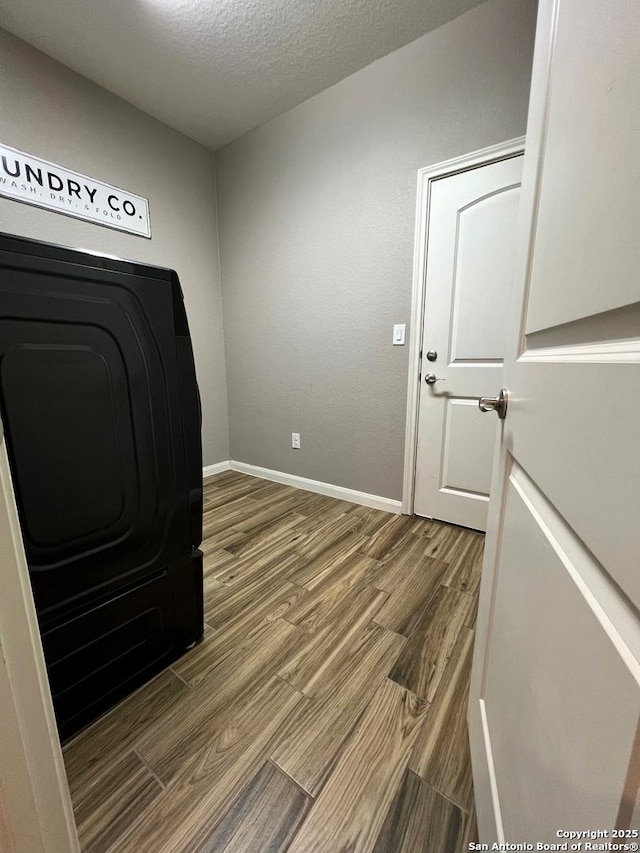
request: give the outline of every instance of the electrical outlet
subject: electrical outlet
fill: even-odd
[[[301,449],[300,433],[291,433],[291,445],[293,449]]]

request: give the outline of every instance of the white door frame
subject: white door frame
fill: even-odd
[[[76,853],[80,850],[53,707],[34,603],[18,518],[2,428],[0,423],[0,774],[0,850],[14,853]]]
[[[525,137],[521,136],[429,167],[418,169],[414,255],[409,345],[409,356],[403,487],[402,514],[412,515],[414,510],[415,470],[416,466],[418,421],[420,392],[420,352],[423,332],[428,244],[428,230],[432,181],[524,154]]]

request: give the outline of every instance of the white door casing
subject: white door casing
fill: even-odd
[[[418,417],[415,458],[411,459],[413,437],[408,432],[406,470],[415,473],[414,502],[404,510],[477,529],[485,530],[497,420],[484,418],[478,408],[478,397],[495,395],[501,387],[507,316],[511,293],[513,252],[522,168],[522,141],[515,140],[430,170],[427,207],[418,206],[417,247],[419,285],[424,291],[424,314],[421,320],[420,348],[422,352],[421,369],[410,376],[408,419]],[[428,386],[424,380],[429,374],[437,377],[436,383]],[[411,389],[418,396],[417,412],[413,409]],[[428,360],[427,353],[436,353],[435,361]],[[405,481],[405,490],[413,486]]]
[[[514,294],[504,375],[511,396],[495,459],[469,708],[470,738],[480,837],[484,841],[559,842],[558,830],[607,830],[639,829],[638,788],[640,781],[640,572],[640,239],[640,160],[636,154],[640,128],[640,8],[634,0],[612,0],[605,4],[566,0],[540,0],[515,263]]]
[[[0,850],[5,853],[75,853],[79,846],[55,719],[16,508],[1,422],[0,425],[0,780]]]

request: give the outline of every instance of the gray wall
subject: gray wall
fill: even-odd
[[[0,230],[53,242],[94,250],[176,269],[180,276],[193,341],[203,408],[203,451],[205,465],[229,458],[227,403],[223,343],[213,153],[150,117],[0,29],[0,142],[149,198],[153,238],[149,240],[0,198]]]
[[[530,0],[492,0],[371,65],[220,150],[216,155],[220,241],[232,459],[393,498],[401,499],[406,398],[407,348],[391,346],[392,324],[409,321],[417,169],[525,133],[535,22],[535,3]],[[291,431],[301,432],[302,450],[291,450]]]

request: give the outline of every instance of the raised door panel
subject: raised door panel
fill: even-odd
[[[519,198],[519,185],[509,185],[475,200],[457,212],[455,257],[453,265],[450,364],[472,365],[476,363],[502,362],[504,355],[513,258],[513,230]]]
[[[540,199],[538,204],[532,284],[527,322],[529,333],[637,302],[640,261],[640,205],[637,200],[640,189],[640,159],[637,154],[640,125],[639,79],[640,7],[632,0],[615,0],[586,4],[580,0],[562,0],[558,7],[551,86],[549,94],[544,156],[541,165]]]
[[[512,390],[506,424],[506,437],[517,459],[598,560],[603,569],[626,593],[636,605],[640,607],[640,580],[637,555],[640,551],[640,444],[637,437],[640,420],[640,396],[632,390],[638,386],[638,356],[632,352],[615,362],[606,355],[582,358],[572,347],[566,347],[565,356],[528,350],[507,373],[506,384]]]
[[[483,417],[475,400],[455,399],[447,401],[442,457],[442,467],[439,488],[471,497],[488,500],[492,460],[494,451],[496,426],[493,419]]]
[[[639,761],[633,752],[640,711],[640,669],[628,646],[640,649],[640,632],[636,624],[625,617],[625,603],[620,599],[596,599],[585,579],[601,571],[590,554],[524,472],[515,464],[508,480],[496,599],[483,687],[487,741],[494,766],[505,840],[557,842],[556,830],[564,828],[612,829],[616,823],[627,784],[630,761]],[[623,634],[618,627],[624,621],[629,630]]]

